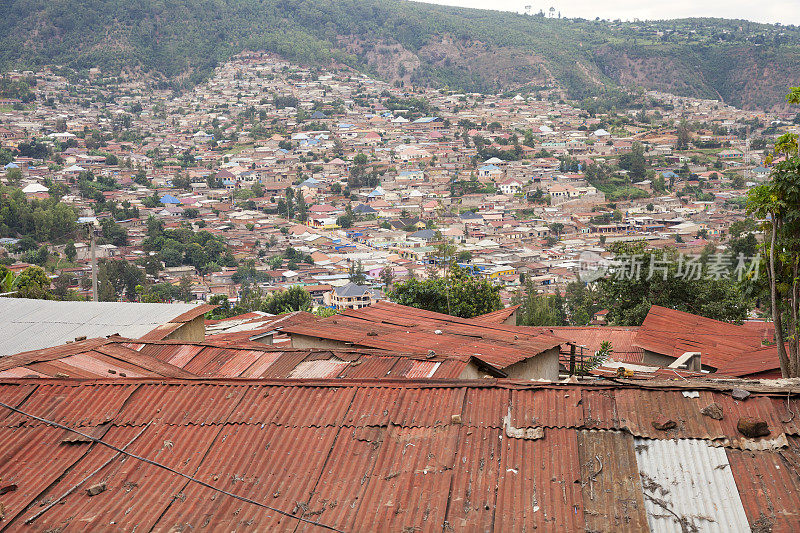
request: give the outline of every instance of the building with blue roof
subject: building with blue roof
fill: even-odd
[[[160,202],[163,204],[167,205],[172,204],[181,204],[180,200],[173,196],[168,194],[166,194],[160,198]]]

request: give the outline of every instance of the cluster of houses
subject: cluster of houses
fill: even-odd
[[[557,90],[522,94],[486,95],[391,85],[349,70],[306,69],[263,53],[244,53],[218,68],[210,80],[181,95],[157,88],[146,80],[109,78],[96,71],[88,81],[71,82],[51,70],[7,74],[37,78],[35,104],[0,107],[0,147],[17,153],[0,174],[6,182],[13,176],[28,198],[47,198],[53,187],[66,186],[62,199],[82,216],[109,217],[94,198],[83,197],[78,186],[88,173],[113,185],[102,189],[104,200],[137,209],[137,215],[115,221],[127,229],[128,241],[123,247],[101,240],[98,256],[133,261],[147,254],[141,249],[150,216],[163,221],[165,228],[190,227],[222,237],[239,264],[251,260],[263,275],[257,283],[267,292],[302,284],[319,305],[355,309],[381,298],[391,281],[431,275],[437,268],[436,246],[444,242],[456,244],[458,261],[502,285],[505,301],[528,279],[543,291],[555,291],[574,279],[581,252],[602,252],[606,243],[635,239],[692,252],[725,240],[731,223],[746,218],[741,204],[748,187],[767,177],[762,148],[753,140],[793,129],[789,115],[736,109],[717,101],[693,99],[652,92],[644,96],[660,105],[654,110],[591,114],[558,98]],[[176,284],[189,277],[192,298],[205,301],[220,293],[235,301],[242,295],[234,266],[200,270],[190,265],[166,266],[151,280]],[[76,238],[77,260],[64,269],[74,277],[75,289],[89,296],[89,241]],[[633,178],[620,162],[640,144],[647,162],[647,174]],[[680,122],[693,125],[688,146],[680,146]],[[302,253],[301,260],[275,260],[290,248]],[[45,157],[30,152],[33,139],[49,148]],[[599,168],[612,169],[610,180],[586,174]],[[14,236],[0,242],[14,258]],[[352,271],[358,267],[365,275],[354,289]]]

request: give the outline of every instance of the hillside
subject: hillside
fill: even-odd
[[[552,18],[388,0],[59,0],[8,0],[0,26],[0,69],[59,64],[81,70],[97,66],[105,72],[138,71],[161,73],[173,83],[192,85],[207,76],[215,65],[243,49],[264,49],[301,63],[341,62],[389,80],[448,87],[458,90],[492,91],[527,86],[532,88],[556,84],[576,98],[599,93],[604,87],[621,83],[672,92],[681,95],[719,98],[741,107],[771,107],[779,104],[787,86],[800,84],[800,31],[796,28],[717,19],[698,19],[633,23]]]

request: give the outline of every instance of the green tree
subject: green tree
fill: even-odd
[[[597,281],[599,292],[598,306],[609,310],[609,322],[616,325],[638,326],[642,323],[653,304],[727,322],[740,322],[746,318],[750,303],[743,294],[735,279],[724,275],[716,277],[709,274],[707,265],[699,264],[698,275],[685,275],[688,267],[680,262],[677,252],[670,248],[659,250],[647,249],[645,242],[616,243],[607,247],[618,256],[621,266],[614,273]]]
[[[685,120],[682,120],[677,129],[677,150],[684,150],[688,149],[689,143],[691,139],[690,131],[687,124]]]
[[[391,286],[394,279],[394,272],[391,266],[388,265],[381,269],[379,276],[384,286],[387,287]]]
[[[570,282],[566,287],[566,304],[570,315],[569,320],[570,324],[580,326],[589,324],[593,315],[600,310],[597,291],[591,286],[579,281]]]
[[[33,299],[49,299],[51,296],[50,289],[51,283],[49,278],[43,269],[37,266],[33,266],[25,269],[17,276],[16,282],[16,292],[15,297]]]
[[[552,231],[555,237],[560,237],[564,230],[564,224],[562,223],[555,222],[548,225],[549,228],[551,232]]]
[[[360,285],[366,284],[366,274],[363,266],[361,260],[356,261],[358,262],[351,263],[348,273],[348,278],[350,282]]]
[[[566,324],[566,318],[564,302],[560,295],[556,294],[555,295],[543,294],[538,293],[536,288],[529,280],[524,290],[520,290],[514,298],[513,303],[521,305],[517,314],[517,324],[524,326],[561,326]]]
[[[797,147],[797,138],[788,139],[783,135],[776,144],[776,152],[785,154],[786,159],[774,165],[769,182],[752,188],[748,196],[748,212],[763,220],[764,240],[762,252],[766,259],[766,271],[770,297],[770,306],[775,332],[775,338],[781,370],[783,377],[800,377],[800,269],[800,183],[800,158]],[[800,103],[800,88],[793,88],[787,98],[790,103]]]
[[[145,281],[144,273],[134,264],[124,260],[109,260],[105,259],[100,261],[98,271],[98,298],[102,301],[117,301],[123,298],[133,301],[137,298],[137,285],[143,285]]]
[[[11,168],[6,173],[6,179],[9,185],[16,187],[19,186],[23,176],[21,170],[18,168]]]
[[[639,142],[633,142],[631,152],[621,155],[619,161],[619,167],[625,170],[627,170],[632,181],[639,181],[644,179],[646,175],[647,163],[644,154],[644,148]]]
[[[277,314],[295,311],[307,311],[311,308],[312,302],[311,296],[307,290],[301,286],[291,286],[288,290],[275,292],[267,298],[262,307],[262,311],[272,314]]]
[[[469,318],[500,309],[502,305],[499,297],[500,287],[487,280],[475,277],[466,269],[454,264],[446,277],[433,277],[426,280],[411,279],[395,284],[389,295],[391,300],[399,304],[465,318]]]
[[[67,243],[64,249],[64,252],[69,262],[74,262],[77,255],[77,252],[74,241],[70,240]]]
[[[113,220],[109,218],[101,219],[102,238],[105,242],[119,247],[128,245],[128,233],[126,228],[118,224]]]
[[[353,223],[353,217],[347,213],[338,217],[336,222],[339,227],[346,229],[352,227]]]

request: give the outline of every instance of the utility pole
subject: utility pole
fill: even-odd
[[[92,275],[92,298],[94,302],[99,301],[98,289],[97,272],[96,241],[96,237],[97,233],[94,222],[93,220],[85,222],[85,226],[90,242],[91,265]]]
[[[96,233],[93,227],[90,227],[91,249],[92,280],[92,285],[93,299],[94,303],[99,301],[98,288],[97,269],[96,246]]]

